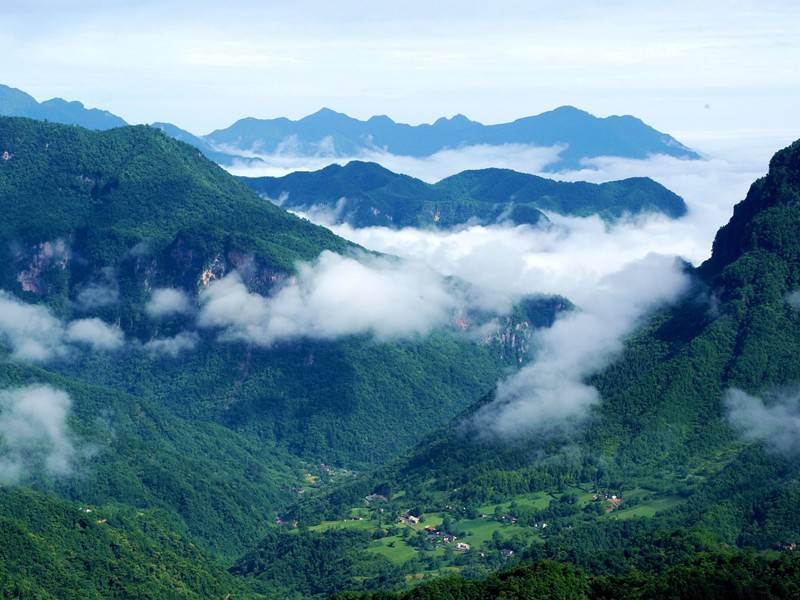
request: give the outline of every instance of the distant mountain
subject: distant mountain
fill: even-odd
[[[474,221],[486,224],[506,221],[518,224],[534,224],[548,221],[542,210],[568,215],[586,216],[596,214],[609,221],[627,214],[659,212],[676,219],[686,213],[686,206],[682,198],[649,178],[634,178],[600,184],[563,182],[503,169],[465,171],[434,184],[429,184],[409,176],[394,173],[375,163],[352,161],[344,166],[334,164],[316,172],[297,172],[281,177],[240,178],[253,190],[272,199],[285,207],[294,209],[325,208],[339,221],[359,227],[382,225],[394,228],[428,226],[450,227]]]
[[[65,124],[76,125],[95,130],[105,130],[128,125],[123,119],[107,111],[98,109],[88,109],[82,103],[75,101],[67,101],[60,98],[55,98],[39,103],[34,98],[23,91],[0,84],[0,116],[19,116]]]
[[[282,151],[306,155],[358,156],[368,151],[380,150],[399,155],[422,157],[444,150],[476,145],[520,144],[538,146],[565,146],[557,162],[548,166],[552,171],[579,167],[583,159],[601,156],[614,156],[641,159],[653,154],[661,154],[688,159],[700,158],[697,154],[667,134],[657,131],[633,116],[614,116],[599,118],[573,107],[564,106],[551,111],[501,124],[485,125],[461,115],[450,118],[441,118],[432,124],[410,125],[396,122],[384,115],[362,121],[326,108],[296,121],[285,118],[267,119],[244,118],[225,129],[215,131],[205,136],[212,144],[267,153]]]
[[[69,125],[76,125],[93,130],[106,130],[128,125],[125,120],[105,110],[86,108],[81,102],[64,100],[58,97],[39,103],[30,95],[20,90],[0,84],[0,116],[23,117]],[[207,157],[223,166],[255,164],[262,163],[261,159],[241,156],[218,151],[205,140],[169,123],[155,123],[151,125],[172,137],[196,147]]]
[[[171,124],[159,122],[152,124],[169,135],[196,147],[209,158],[222,165],[258,163],[260,159],[242,156],[239,152],[285,153],[314,156],[357,156],[378,150],[400,155],[424,157],[443,150],[475,145],[518,144],[540,146],[564,146],[558,160],[545,168],[551,171],[579,168],[583,159],[601,156],[644,158],[655,153],[688,159],[700,158],[697,154],[667,134],[657,131],[633,116],[613,116],[599,118],[571,106],[563,106],[554,110],[502,124],[485,125],[461,115],[439,119],[432,124],[410,125],[396,122],[383,114],[363,121],[326,108],[296,121],[285,118],[267,119],[244,118],[227,127],[203,136],[194,135]],[[125,120],[107,111],[87,108],[80,102],[55,98],[40,103],[23,91],[0,84],[0,116],[19,116],[101,130],[124,126]]]
[[[173,138],[193,146],[199,150],[209,159],[223,166],[263,164],[263,159],[248,157],[219,151],[203,138],[197,136],[172,124],[168,123],[157,122],[151,124],[151,126],[162,131],[167,135]]]

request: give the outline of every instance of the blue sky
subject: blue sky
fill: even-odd
[[[241,116],[303,116],[324,105],[362,118],[381,112],[405,122],[422,122],[459,112],[485,122],[500,122],[570,103],[598,114],[634,114],[690,143],[704,137],[800,137],[800,35],[800,3],[787,1],[595,2],[369,2],[142,1],[5,0],[0,9],[0,81],[32,93],[39,100],[58,95],[108,109],[133,122],[170,121],[200,134],[229,124]]]

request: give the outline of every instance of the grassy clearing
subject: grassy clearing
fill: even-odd
[[[658,498],[652,500],[626,509],[622,508],[609,514],[609,518],[623,520],[641,517],[649,518],[654,516],[656,513],[676,507],[683,502],[682,498],[675,496],[667,496]]]

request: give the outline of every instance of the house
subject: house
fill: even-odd
[[[793,542],[779,542],[775,544],[776,549],[786,551],[792,551],[796,550],[797,545]]]
[[[410,514],[406,516],[406,520],[411,524],[417,525],[420,521],[420,517],[415,516]]]
[[[470,549],[470,545],[466,543],[462,542],[457,542],[456,545],[456,549],[460,551],[469,551]]]
[[[514,550],[505,548],[500,551],[502,556],[506,558],[511,558],[514,554]]]
[[[373,494],[375,493],[367,495],[364,499],[367,504],[371,504],[375,502],[388,502],[387,498],[383,495],[379,494]]]

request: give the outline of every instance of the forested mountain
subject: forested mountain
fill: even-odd
[[[257,165],[264,162],[258,158],[252,158],[220,151],[211,145],[208,141],[170,123],[155,122],[151,126],[162,131],[167,135],[173,138],[193,146],[199,150],[209,159],[223,166],[244,165]]]
[[[762,597],[783,597],[770,580],[785,567],[792,595],[799,580],[794,560],[771,566],[772,552],[793,550],[800,537],[800,520],[795,509],[800,497],[800,472],[796,463],[796,401],[800,370],[800,315],[793,294],[800,286],[800,141],[774,155],[768,175],[755,183],[715,239],[712,257],[694,272],[694,284],[680,303],[655,315],[628,339],[621,359],[589,380],[603,398],[582,427],[548,430],[512,442],[483,435],[473,414],[494,398],[490,395],[399,460],[324,497],[301,502],[285,515],[308,526],[306,535],[339,547],[352,577],[338,589],[377,587],[433,577],[454,569],[472,577],[522,560],[553,560],[575,564],[599,586],[599,596],[584,590],[563,597],[607,597],[618,586],[632,597],[649,597],[647,589],[669,593],[672,573],[682,573],[713,597],[747,597],[747,588],[731,588],[735,581],[752,577],[766,587]],[[269,581],[268,565],[285,539],[278,536],[244,557],[234,572]],[[476,598],[499,582],[496,578],[482,586],[455,581],[416,591],[411,597]],[[359,572],[364,553],[389,558],[394,570]],[[763,553],[757,560],[739,553],[748,549]],[[304,576],[297,573],[294,586],[306,586]],[[678,597],[695,597],[688,585]],[[333,533],[352,531],[346,542]],[[698,552],[712,552],[709,559],[698,558]]]
[[[231,583],[223,568],[263,536],[283,506],[403,452],[491,387],[503,371],[517,364],[519,349],[492,339],[479,343],[454,326],[397,341],[359,333],[323,339],[296,337],[260,345],[256,339],[226,339],[218,330],[198,326],[198,297],[233,272],[252,305],[290,281],[299,263],[317,260],[321,253],[357,251],[350,243],[263,200],[193,148],[144,125],[100,132],[20,118],[0,118],[0,259],[0,344],[0,425],[6,445],[0,447],[0,480],[31,491],[2,490],[3,547],[14,556],[3,554],[0,590],[42,597],[206,597],[250,587],[250,582]],[[507,327],[547,325],[564,305],[545,302],[510,318]],[[46,440],[28,437],[18,423],[38,423],[48,415]],[[36,566],[54,558],[59,551],[58,569],[43,576]],[[23,505],[40,506],[46,521],[37,522]]]
[[[553,170],[579,167],[583,159],[601,156],[617,156],[631,158],[644,158],[654,153],[690,159],[698,158],[697,154],[670,136],[654,129],[633,116],[614,116],[599,118],[573,107],[563,106],[554,110],[502,124],[485,125],[460,115],[450,118],[441,118],[432,124],[410,125],[396,122],[383,114],[363,121],[326,108],[296,121],[285,118],[267,119],[245,118],[224,129],[217,130],[205,136],[212,144],[267,153],[282,151],[306,155],[358,156],[366,151],[380,150],[395,154],[418,157],[429,156],[443,150],[475,145],[519,144],[533,146],[565,146],[557,161],[547,167]]]
[[[356,227],[385,226],[396,228],[436,226],[445,228],[476,221],[485,224],[508,222],[519,224],[547,223],[543,210],[566,215],[586,216],[596,214],[607,220],[650,212],[662,213],[675,219],[687,212],[683,199],[649,178],[634,178],[598,184],[582,182],[562,182],[504,169],[487,169],[463,172],[446,178],[435,184],[429,184],[409,176],[394,173],[375,163],[352,161],[344,166],[335,164],[314,172],[297,172],[281,177],[240,178],[252,189],[285,207],[299,210],[324,209],[338,222],[346,222]]]
[[[94,108],[88,109],[80,102],[54,98],[40,103],[28,94],[20,90],[0,84],[0,116],[15,117],[24,117],[56,123],[76,125],[93,130],[105,130],[127,126],[126,120],[108,111]],[[205,140],[168,123],[155,123],[151,126],[161,130],[169,136],[194,146],[210,159],[222,165],[261,163],[260,159],[254,159],[218,151]]]

